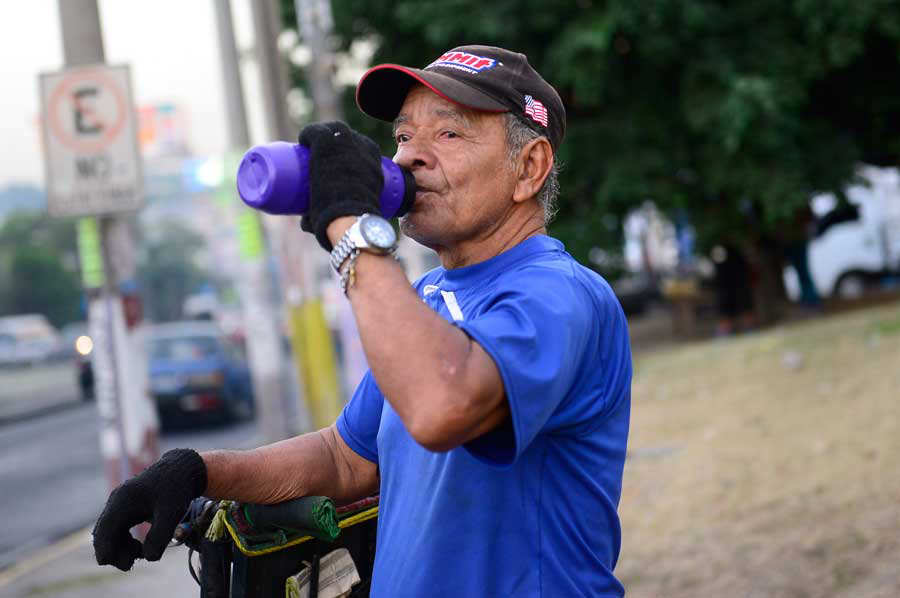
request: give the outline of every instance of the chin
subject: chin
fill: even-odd
[[[440,244],[436,238],[433,227],[428,225],[424,218],[422,213],[411,212],[399,219],[399,223],[402,234],[423,245],[433,249]]]

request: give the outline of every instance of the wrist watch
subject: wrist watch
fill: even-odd
[[[330,263],[335,270],[340,273],[342,265],[351,255],[360,251],[366,251],[378,255],[386,255],[391,254],[397,249],[397,236],[391,224],[383,217],[368,213],[359,217],[344,234],[330,254]]]

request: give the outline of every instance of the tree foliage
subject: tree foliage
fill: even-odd
[[[215,276],[197,265],[197,255],[205,246],[204,238],[182,224],[172,221],[162,228],[158,236],[143,240],[138,267],[137,276],[146,314],[152,321],[161,322],[180,320],[183,316],[183,306],[186,298],[212,282]]]
[[[51,219],[41,212],[23,211],[11,214],[0,228],[0,313],[7,314],[38,313],[45,315],[52,324],[60,326],[83,318],[82,295],[77,266],[75,227],[71,220]]]
[[[559,90],[568,111],[568,131],[558,156],[563,163],[561,211],[551,230],[582,260],[592,246],[618,244],[621,219],[627,211],[650,198],[666,211],[684,210],[698,229],[702,245],[726,236],[737,242],[761,243],[794,233],[790,225],[813,191],[840,191],[853,177],[857,163],[896,164],[900,153],[900,7],[896,0],[849,2],[842,0],[646,0],[568,1],[518,0],[422,2],[418,0],[332,0],[338,45],[346,50],[355,39],[369,37],[380,41],[373,61],[423,66],[442,52],[457,45],[475,43],[498,45],[526,53],[531,63]],[[353,110],[351,88],[344,95],[350,123],[377,137],[390,152],[387,131]],[[295,24],[292,0],[283,0],[285,23]]]
[[[49,218],[41,211],[19,211],[11,214],[0,227],[0,314],[42,313],[56,326],[85,319],[85,301],[79,273],[75,224],[73,220]],[[137,279],[147,316],[156,322],[181,319],[183,303],[187,296],[209,286],[221,286],[218,277],[197,265],[197,254],[205,248],[205,239],[180,223],[171,221],[164,226],[158,235],[141,240]]]

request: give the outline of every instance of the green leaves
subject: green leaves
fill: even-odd
[[[900,3],[895,0],[734,0],[570,0],[559,2],[520,0],[418,2],[411,0],[332,0],[341,47],[363,33],[376,33],[382,42],[372,61],[423,66],[446,49],[471,42],[498,45],[525,52],[533,65],[558,89],[567,107],[568,131],[559,155],[566,166],[561,175],[562,194],[558,219],[552,228],[582,260],[593,245],[616,245],[620,238],[600,224],[607,215],[617,219],[649,198],[665,210],[685,209],[699,229],[740,236],[778,233],[791,225],[796,212],[814,191],[839,190],[852,176],[859,161],[897,165],[900,154]],[[359,115],[348,94],[346,115],[352,125],[382,140],[385,153],[393,151],[387,128]]]
[[[43,313],[56,327],[83,318],[80,312],[81,288],[77,272],[77,261],[73,221],[67,220],[51,219],[41,212],[30,212],[23,211],[11,214],[0,228],[0,314]]]
[[[183,307],[185,299],[191,294],[197,292],[204,286],[218,283],[216,274],[208,271],[198,265],[199,254],[206,250],[205,240],[195,232],[176,221],[169,221],[159,236],[145,241],[142,245],[137,272],[137,277],[141,288],[149,291],[144,294],[145,305],[150,319],[159,322],[171,321],[183,318]]]

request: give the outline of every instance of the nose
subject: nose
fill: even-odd
[[[393,158],[394,162],[410,171],[414,171],[422,168],[429,169],[433,168],[436,163],[436,158],[433,152],[424,143],[417,141],[413,138],[398,146],[397,150]]]

